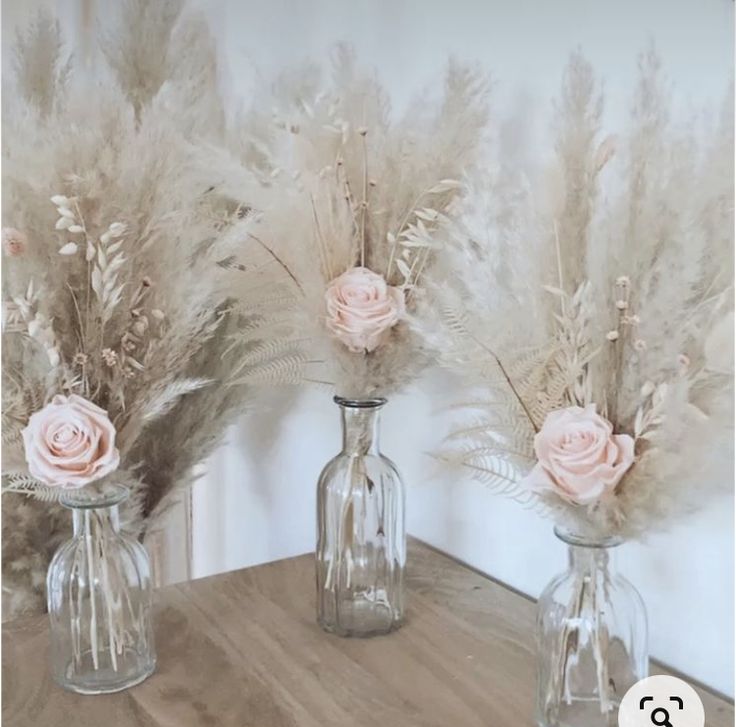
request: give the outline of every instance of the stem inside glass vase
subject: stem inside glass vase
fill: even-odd
[[[98,623],[100,619],[104,620],[106,635],[112,670],[118,672],[118,657],[122,648],[124,624],[121,615],[121,605],[114,595],[125,590],[119,584],[120,574],[108,561],[107,544],[114,535],[119,532],[119,504],[127,498],[128,492],[126,488],[115,486],[101,492],[78,492],[62,496],[61,503],[72,510],[74,538],[84,539],[85,546],[76,550],[73,567],[78,571],[86,569],[89,575],[90,607],[90,643],[93,666],[96,671],[100,668],[100,645],[98,641]],[[73,641],[75,661],[81,664],[81,635],[79,631],[82,610],[80,589],[70,611],[72,632],[77,636]],[[97,614],[98,604],[103,607],[103,613]],[[98,583],[101,591],[98,597],[96,591]]]
[[[349,458],[348,477],[350,493],[359,492],[364,485],[370,494],[375,486],[367,472],[364,456],[378,456],[380,452],[378,446],[379,438],[380,411],[386,403],[386,399],[381,398],[369,399],[347,399],[335,395],[334,400],[341,408],[342,438],[342,449],[341,454]],[[356,526],[360,532],[356,533],[360,539],[366,538],[362,528],[365,513],[359,511],[356,518],[355,496],[344,497],[337,525],[338,531],[338,541],[341,545],[339,552],[352,559],[353,552],[352,543]],[[338,557],[330,561],[325,585],[326,589],[332,586],[336,568],[341,565]],[[352,569],[347,567],[347,585],[350,586]]]
[[[403,570],[405,561],[404,498],[403,484],[393,463],[381,454],[379,447],[379,416],[386,399],[349,399],[334,397],[340,408],[342,427],[342,450],[323,469],[318,486],[318,529],[317,562],[318,620],[325,630],[345,636],[366,636],[387,632],[400,625],[403,612]]]
[[[605,603],[606,595],[610,590],[611,567],[613,558],[611,549],[621,544],[622,540],[614,538],[588,538],[557,527],[554,532],[557,537],[568,545],[569,569],[578,575],[570,604],[569,614],[562,632],[561,661],[558,675],[561,682],[558,686],[568,702],[572,700],[572,691],[568,681],[570,657],[575,651],[570,642],[579,637],[575,626],[587,615],[592,619],[591,642],[601,714],[607,714],[612,708],[608,670],[608,646],[610,639],[606,623],[601,618],[601,611]]]
[[[544,727],[609,727],[615,723],[618,706],[627,689],[648,673],[646,614],[641,598],[634,587],[616,571],[613,549],[623,542],[617,537],[589,537],[557,527],[554,534],[568,546],[568,569],[554,579],[540,596],[538,618],[539,673],[538,682],[538,724]]]
[[[60,503],[72,511],[73,537],[58,550],[51,563],[47,579],[47,594],[51,633],[52,668],[55,680],[64,687],[83,694],[108,693],[124,689],[145,679],[155,668],[151,614],[150,569],[145,551],[137,541],[120,532],[119,506],[128,496],[127,488],[112,484],[66,491],[61,498]]]
[[[334,400],[341,408],[343,444],[341,452],[352,456],[374,454],[379,454],[379,435],[380,411],[387,402],[385,398],[361,399],[346,399],[335,395]]]

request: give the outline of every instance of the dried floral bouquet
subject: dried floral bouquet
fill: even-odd
[[[258,105],[231,134],[230,147],[248,171],[233,198],[245,200],[251,237],[288,269],[299,308],[295,313],[295,327],[302,331],[313,361],[322,364],[323,372],[314,376],[335,386],[344,424],[344,450],[326,465],[318,483],[318,533],[317,556],[318,621],[326,630],[345,635],[387,633],[402,624],[403,572],[406,559],[403,486],[394,465],[376,450],[377,413],[388,396],[410,385],[432,359],[432,351],[410,322],[433,305],[427,283],[437,274],[436,234],[450,219],[461,191],[464,169],[472,164],[483,139],[486,121],[487,83],[481,75],[459,64],[450,62],[439,102],[429,97],[416,100],[401,119],[392,118],[386,93],[372,76],[361,69],[349,48],[337,48],[330,77],[311,65],[283,76],[268,93],[258,94]],[[269,117],[261,113],[263,107],[274,109]]]
[[[448,437],[439,458],[470,471],[493,489],[551,517],[564,529],[589,540],[643,538],[730,489],[732,479],[733,221],[732,126],[728,114],[706,134],[670,126],[658,58],[652,51],[642,57],[630,128],[601,140],[602,98],[598,95],[592,68],[579,53],[573,56],[566,72],[555,119],[555,158],[553,166],[523,177],[502,164],[479,179],[467,200],[462,224],[453,225],[444,251],[448,280],[442,291],[445,326],[439,345],[447,352],[447,363],[475,381],[482,394],[457,405],[466,418]],[[606,670],[608,647],[605,634],[598,631],[595,655],[601,713],[608,713],[621,697]],[[568,657],[579,634],[572,628],[562,633],[561,660],[551,678],[558,693],[567,693]],[[599,613],[595,590],[581,587],[570,600],[570,623],[584,612]]]
[[[258,382],[298,378],[302,357],[286,326],[276,324],[291,299],[282,289],[283,270],[255,244],[248,249],[244,220],[220,193],[222,174],[201,163],[200,134],[212,133],[213,98],[199,91],[214,79],[214,53],[205,28],[187,18],[161,14],[149,3],[130,3],[115,43],[107,44],[110,79],[92,89],[63,59],[58,25],[42,15],[18,40],[14,78],[5,80],[3,175],[3,490],[52,501],[67,487],[101,486],[112,480],[132,490],[125,518],[135,534],[149,528],[176,488],[192,482],[192,467],[210,453],[230,419],[245,405]],[[6,613],[36,607],[42,598],[45,569],[66,525],[57,506],[14,497],[6,499],[3,534]],[[130,47],[142,22],[150,22],[147,32],[159,33],[162,44],[172,46],[186,38],[193,69],[186,77],[158,77]],[[232,270],[229,261],[245,249],[247,266]],[[249,363],[232,379],[233,364],[247,358]],[[232,339],[234,330],[249,330],[248,338]],[[244,292],[236,302],[229,293],[236,286]]]
[[[464,169],[471,164],[481,143],[486,119],[487,84],[479,74],[454,62],[449,65],[442,98],[436,106],[418,99],[402,119],[392,121],[386,93],[373,77],[360,69],[351,50],[340,46],[336,51],[331,76],[325,80],[316,66],[283,76],[271,91],[269,104],[259,96],[259,105],[231,135],[231,147],[252,172],[252,179],[244,179],[240,194],[247,200],[253,221],[252,236],[277,256],[291,274],[294,291],[301,301],[299,326],[317,346],[317,358],[328,360],[328,377],[343,397],[362,398],[389,395],[411,382],[428,362],[428,350],[407,321],[418,313],[428,294],[424,282],[432,278],[436,264],[434,233],[446,223],[460,191]],[[264,117],[260,111],[263,105],[273,107],[273,117]]]

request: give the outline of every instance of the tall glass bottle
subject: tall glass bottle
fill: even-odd
[[[622,542],[616,538],[590,539],[556,527],[555,535],[568,545],[569,568],[551,581],[539,598],[537,626],[538,660],[537,724],[541,727],[617,727],[618,705],[631,685],[648,675],[647,617],[643,600],[632,584],[615,570],[613,549]]]
[[[114,484],[101,492],[87,488],[69,491],[62,496],[61,503],[72,511],[73,537],[59,548],[51,562],[47,578],[47,597],[50,622],[51,664],[53,678],[63,687],[84,694],[99,694],[119,691],[140,683],[154,671],[156,660],[153,640],[151,579],[148,557],[140,542],[121,533],[118,508],[128,495],[128,489]]]
[[[318,538],[316,554],[317,616],[319,624],[327,631],[343,636],[369,636],[387,633],[401,626],[404,612],[403,584],[406,555],[404,486],[395,465],[379,451],[379,414],[386,401],[380,398],[352,400],[334,397],[341,411],[343,442],[342,451],[326,465],[319,478],[317,502]]]

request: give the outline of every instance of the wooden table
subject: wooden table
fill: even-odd
[[[47,630],[45,617],[19,620],[3,626],[3,727],[488,727],[524,727],[532,725],[534,695],[533,602],[420,543],[410,543],[408,624],[392,635],[367,640],[343,639],[323,633],[314,623],[313,556],[307,555],[165,588],[157,592],[157,624],[158,670],[149,680],[125,693],[86,698],[65,692],[51,682],[47,666]],[[700,688],[709,727],[734,726],[733,704]]]

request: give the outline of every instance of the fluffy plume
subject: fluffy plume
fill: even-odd
[[[299,380],[303,356],[282,318],[293,298],[284,284],[289,278],[249,236],[251,222],[226,203],[220,188],[225,182],[199,152],[195,132],[203,116],[192,104],[191,81],[172,72],[153,83],[149,66],[156,61],[130,45],[140,32],[161,33],[160,46],[170,48],[187,38],[190,66],[212,70],[212,53],[204,27],[175,19],[177,4],[129,3],[117,45],[109,43],[117,83],[100,84],[93,95],[81,93],[68,73],[51,76],[48,85],[29,82],[44,69],[60,67],[62,45],[57,26],[42,17],[29,30],[17,47],[18,74],[6,84],[23,92],[8,95],[4,104],[3,225],[23,232],[23,253],[5,257],[3,274],[3,440],[4,490],[53,500],[51,491],[28,479],[20,433],[31,415],[56,393],[77,393],[105,409],[116,429],[122,465],[112,477],[133,489],[126,517],[133,532],[145,531],[175,488],[191,483],[191,467],[210,453],[230,419],[249,402],[255,384]],[[54,503],[23,503],[4,508],[3,540],[11,545],[3,564],[15,587],[24,579],[28,592],[39,594],[39,574],[59,536],[58,526],[65,522]],[[48,546],[23,557],[21,551],[39,538]],[[229,294],[236,286],[246,291],[236,303]],[[199,100],[211,114],[210,95]],[[145,26],[154,12],[156,29]],[[230,265],[236,253],[244,263]],[[235,330],[249,332],[234,340]]]
[[[501,165],[477,179],[463,211],[463,223],[451,226],[443,253],[449,278],[440,292],[445,326],[436,344],[445,350],[447,363],[472,377],[479,395],[459,405],[466,418],[450,435],[440,456],[451,464],[464,466],[492,487],[584,534],[642,537],[730,489],[732,478],[732,321],[733,231],[732,118],[707,130],[672,125],[657,55],[651,50],[642,55],[629,125],[612,135],[601,128],[601,100],[592,68],[579,53],[572,57],[564,78],[560,102],[555,106],[556,155],[550,168],[540,166],[531,178],[516,177]],[[552,410],[593,402],[617,432],[634,437],[636,461],[612,494],[589,506],[575,505],[555,495],[523,489],[519,482],[535,463],[534,436]]]

